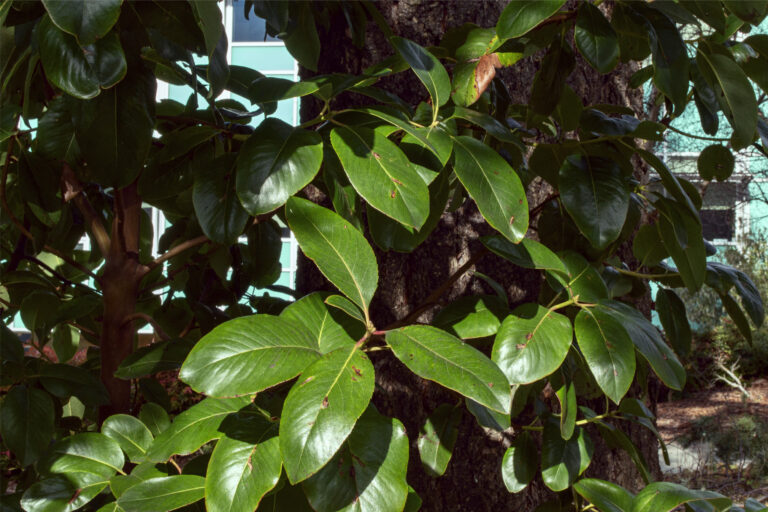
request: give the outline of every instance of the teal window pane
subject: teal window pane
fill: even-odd
[[[245,66],[261,70],[293,72],[294,66],[294,60],[284,46],[234,46],[231,50],[231,64]]]
[[[293,283],[291,277],[291,273],[289,272],[284,272],[286,271],[282,272],[280,277],[275,284],[280,286],[284,286],[289,288],[293,288]]]
[[[291,244],[288,242],[283,242],[282,247],[280,258],[280,262],[281,266],[284,270],[286,269],[290,269],[291,263]]]

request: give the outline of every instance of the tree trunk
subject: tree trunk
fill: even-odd
[[[388,350],[370,353],[377,371],[377,389],[373,402],[383,414],[396,417],[404,423],[411,441],[408,481],[422,498],[424,511],[528,511],[552,496],[538,477],[523,493],[509,494],[501,480],[500,465],[504,452],[519,431],[514,426],[503,433],[481,428],[471,414],[465,413],[461,422],[459,436],[447,472],[440,479],[429,476],[422,468],[416,446],[419,430],[427,416],[441,403],[455,402],[455,396],[433,383],[419,378],[410,372]],[[371,306],[372,321],[380,329],[408,315],[455,271],[481,249],[479,237],[494,232],[485,222],[472,201],[467,201],[454,212],[444,214],[438,226],[422,245],[410,254],[380,251],[373,245],[379,265],[379,286]],[[506,2],[497,0],[487,2],[404,0],[382,0],[375,4],[395,34],[415,41],[425,46],[438,44],[446,30],[469,21],[484,27],[493,27]],[[332,16],[326,29],[320,28],[321,48],[319,74],[338,72],[359,73],[367,66],[393,53],[388,41],[373,24],[369,24],[365,48],[360,49],[351,44],[345,19],[341,13]],[[581,59],[568,82],[586,104],[616,103],[628,106],[641,115],[643,109],[641,92],[627,88],[627,80],[635,70],[624,65],[611,75],[601,77]],[[476,262],[475,269],[504,284],[512,305],[537,301],[542,279],[541,273],[523,269],[492,256],[487,256]],[[639,476],[628,456],[623,452],[608,449],[598,438],[597,432],[590,432],[597,447],[589,475],[608,479],[631,488],[637,488]],[[541,54],[517,63],[513,68],[500,73],[516,103],[526,103]],[[384,86],[414,106],[427,98],[427,93],[412,73],[403,73],[385,81]],[[303,294],[330,286],[309,260],[300,254],[296,288]],[[484,282],[467,272],[451,286],[441,299],[446,303],[464,295],[492,292]],[[635,429],[628,432],[643,452],[652,470],[658,471],[657,441],[649,432]],[[534,182],[527,191],[529,205],[538,205],[551,191],[546,184]],[[301,119],[308,120],[316,116],[318,105],[311,100],[302,102]],[[362,99],[357,96],[349,99],[340,96],[333,108],[342,108]],[[327,201],[317,189],[309,187],[306,192],[309,198],[318,202]],[[434,307],[420,317],[420,321],[429,321],[434,313]],[[648,314],[650,300],[640,307]]]

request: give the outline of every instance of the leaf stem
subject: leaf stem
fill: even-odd
[[[726,138],[710,137],[697,135],[686,132],[681,130],[674,127],[670,124],[671,125],[667,125],[667,128],[675,132],[685,136],[691,138],[708,141],[722,142],[726,142],[731,139]]]
[[[610,266],[619,273],[625,275],[638,278],[645,279],[656,279],[668,277],[672,277],[679,276],[679,272],[670,272],[666,273],[652,274],[636,272],[628,270],[613,266]]]

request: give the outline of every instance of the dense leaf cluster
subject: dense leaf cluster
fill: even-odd
[[[766,89],[768,35],[737,38],[765,18],[768,1],[615,2],[608,18],[595,1],[565,11],[564,0],[510,1],[494,28],[466,24],[449,31],[439,47],[426,48],[398,36],[389,37],[394,54],[359,75],[321,75],[295,83],[226,64],[227,41],[216,2],[51,1],[2,3],[2,141],[7,142],[2,173],[2,302],[5,319],[20,313],[42,355],[50,341],[58,362],[26,356],[19,338],[2,326],[2,386],[9,386],[0,411],[0,434],[25,472],[16,495],[2,497],[10,509],[65,511],[88,507],[105,511],[173,510],[204,505],[210,510],[417,511],[421,500],[406,481],[410,440],[400,420],[381,415],[371,403],[376,377],[369,353],[390,350],[409,370],[454,392],[458,401],[433,410],[416,442],[422,463],[436,477],[447,471],[462,415],[471,413],[483,427],[504,431],[524,409],[534,411],[534,422],[518,426],[499,470],[510,492],[521,492],[537,474],[558,496],[546,510],[591,507],[604,511],[665,512],[684,504],[691,510],[731,510],[731,501],[716,493],[651,482],[646,462],[619,425],[632,421],[656,432],[649,408],[627,390],[652,372],[669,388],[682,390],[691,331],[675,288],[713,287],[744,336],[765,317],[761,297],[747,275],[715,261],[702,235],[700,194],[649,149],[685,109],[697,108],[704,132],[714,134],[722,117],[733,128],[729,147],[714,145],[701,165],[702,179],[726,179],[733,167],[732,150],[768,146],[768,129],[759,116],[755,90]],[[422,308],[391,326],[375,325],[368,309],[380,280],[371,242],[385,251],[408,252],[425,242],[444,212],[471,200],[497,234],[483,238],[483,255],[540,272],[546,282],[537,303],[510,305],[503,287],[490,280],[498,295],[472,295],[443,306],[430,326],[417,323]],[[368,18],[381,20],[371,3],[245,2],[306,68],[316,69],[320,43],[315,24],[335,8],[344,10],[355,38],[363,37]],[[647,121],[621,105],[585,105],[567,84],[577,52],[600,74],[633,62],[643,63],[630,85],[650,88],[663,113],[662,122]],[[311,293],[293,302],[251,295],[250,286],[272,286],[280,272],[281,223],[290,227],[303,251],[340,293]],[[592,461],[594,432],[628,453],[649,485],[636,495],[608,482],[581,477]],[[95,376],[110,356],[107,342],[134,322],[150,322],[163,341],[128,353],[114,375]],[[515,105],[495,70],[543,53],[527,104]],[[207,398],[170,419],[168,398],[152,375],[177,367],[182,380]],[[318,116],[295,128],[270,116],[280,100],[310,96],[324,104]],[[413,107],[377,85],[382,77],[414,72],[429,100]],[[115,403],[119,379],[130,380],[144,401],[136,416],[120,413],[95,421],[97,407]],[[657,304],[666,339],[631,301],[646,292],[645,279],[661,285]],[[151,253],[152,223],[135,205],[144,203],[160,209],[169,223],[160,240],[159,255]],[[157,79],[190,88],[189,102],[155,101]],[[355,93],[375,100],[357,108],[335,110],[334,98]],[[328,195],[332,209],[308,201],[299,194],[310,182]],[[92,345],[85,364],[70,365],[78,335]],[[549,186],[553,192],[543,204],[529,205],[525,190]],[[631,270],[616,254],[628,242],[639,264]],[[114,307],[130,295],[134,309],[113,323]],[[652,168],[659,180],[637,181],[637,162]],[[606,396],[605,410],[590,410],[585,399]],[[539,393],[549,385],[557,398],[545,403]],[[91,239],[91,251],[76,248],[84,233]],[[216,99],[226,89],[234,99]]]

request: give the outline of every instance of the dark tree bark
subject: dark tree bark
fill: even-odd
[[[464,414],[452,460],[445,475],[439,478],[428,476],[422,469],[416,447],[419,429],[428,415],[441,403],[455,402],[456,398],[438,385],[415,376],[386,350],[371,353],[377,374],[377,390],[373,401],[381,413],[399,418],[406,427],[411,443],[408,481],[423,499],[425,511],[528,511],[553,495],[538,478],[522,494],[509,494],[501,480],[500,463],[505,450],[520,430],[514,426],[503,433],[481,428],[470,413]],[[371,307],[372,320],[379,329],[407,316],[460,267],[481,250],[480,236],[493,233],[470,199],[455,212],[444,214],[438,226],[425,242],[411,254],[381,252],[373,245],[379,265],[379,286]],[[485,27],[493,27],[506,2],[499,0],[482,2],[474,1],[381,0],[375,4],[396,35],[408,38],[426,46],[438,44],[447,29],[469,22]],[[391,46],[373,23],[369,24],[365,48],[357,48],[351,42],[343,15],[336,13],[320,33],[322,49],[319,67],[319,74],[338,72],[359,73],[367,66],[393,53]],[[609,76],[600,76],[580,58],[569,83],[586,104],[615,103],[628,106],[640,115],[643,110],[641,93],[628,89],[627,80],[636,69],[624,66]],[[476,262],[475,269],[494,278],[505,286],[512,305],[537,300],[542,280],[540,273],[522,269],[493,256],[484,256]],[[605,447],[596,432],[590,432],[596,444],[595,458],[588,473],[635,489],[642,481],[626,453]],[[535,55],[500,73],[515,103],[526,103],[541,55]],[[385,82],[384,86],[414,106],[429,97],[413,73],[401,73]],[[331,287],[309,260],[300,255],[296,287],[302,294]],[[466,294],[492,293],[483,282],[466,271],[440,299],[444,305]],[[658,471],[657,445],[654,436],[639,429],[628,432],[642,450],[653,471]],[[534,182],[527,191],[530,207],[540,203],[551,191],[546,183]],[[315,117],[319,106],[309,99],[302,104],[302,121]],[[305,191],[309,198],[327,205],[327,200],[319,190],[311,186]],[[332,108],[342,108],[365,98],[341,96]],[[433,307],[419,317],[419,321],[429,321],[437,308]],[[640,307],[648,314],[650,302],[647,298]],[[523,425],[521,418],[513,418],[513,424]],[[643,170],[638,168],[638,178],[644,178]],[[622,255],[631,256],[631,251],[623,251]]]

